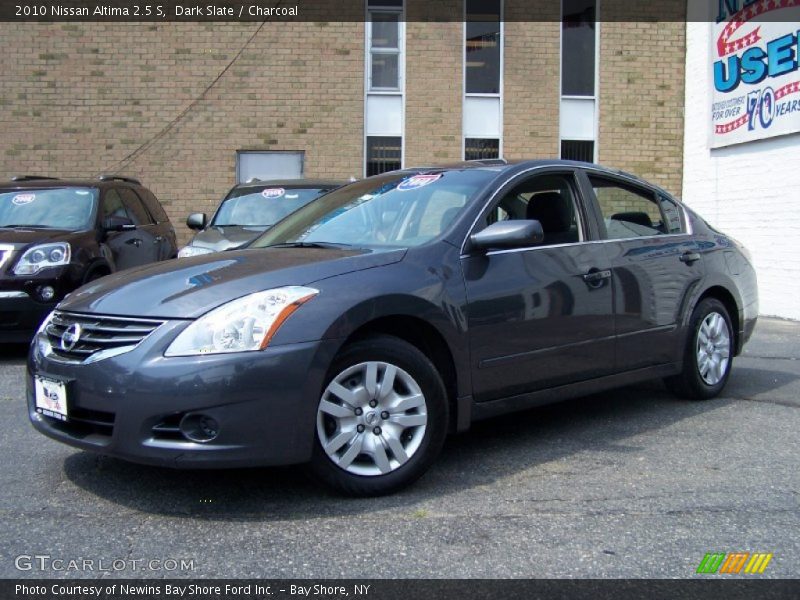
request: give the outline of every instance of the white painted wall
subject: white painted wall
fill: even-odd
[[[800,320],[800,134],[796,134],[714,150],[709,149],[709,114],[713,84],[709,61],[711,26],[706,22],[687,22],[687,46],[683,200],[713,225],[745,244],[752,254],[758,276],[761,314]]]

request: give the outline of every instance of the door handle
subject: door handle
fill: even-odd
[[[690,265],[695,262],[700,260],[701,258],[700,254],[696,252],[684,252],[679,258],[680,261],[688,265]]]
[[[142,244],[142,240],[138,238],[133,238],[128,240],[124,243],[138,247]]]
[[[611,270],[607,269],[603,270],[592,269],[587,273],[582,276],[584,281],[588,283],[597,283],[602,281],[611,277]]]

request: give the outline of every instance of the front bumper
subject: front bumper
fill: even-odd
[[[46,316],[58,304],[55,300],[49,303],[34,300],[26,291],[2,290],[0,294],[0,342],[13,343],[17,342],[24,343],[30,342],[34,333]]]
[[[187,322],[168,321],[129,353],[87,364],[63,363],[41,355],[34,343],[28,360],[27,399],[30,420],[36,429],[49,437],[82,449],[141,463],[181,468],[211,468],[294,464],[308,461],[312,453],[317,405],[328,367],[339,345],[336,339],[271,347],[262,351],[223,355],[165,358],[162,353]],[[66,383],[69,418],[63,422],[36,412],[34,397],[34,374]],[[204,443],[188,441],[177,427],[185,414],[203,414],[218,422],[218,437]]]

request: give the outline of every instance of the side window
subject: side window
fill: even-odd
[[[136,225],[148,225],[153,224],[153,220],[140,199],[132,190],[122,187],[119,191],[128,213]]]
[[[678,234],[686,232],[682,216],[682,212],[678,204],[669,197],[659,194],[658,198],[662,213],[664,217],[665,229],[668,234]]]
[[[573,176],[569,175],[542,175],[529,178],[518,184],[503,195],[492,208],[487,216],[486,225],[505,220],[539,220],[544,231],[544,240],[542,245],[552,245],[578,242],[584,239],[579,212]]]
[[[111,189],[106,192],[102,202],[102,209],[101,217],[104,219],[110,217],[121,217],[130,218],[127,212],[120,196],[116,189]]]
[[[663,221],[662,215],[653,192],[614,180],[589,175],[589,177],[604,220],[608,239],[626,239],[630,238],[663,235],[668,231]]]
[[[169,220],[167,215],[163,208],[153,193],[146,189],[142,188],[136,191],[136,192],[143,201],[147,209],[158,223],[163,223]]]

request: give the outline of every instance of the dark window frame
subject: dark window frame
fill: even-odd
[[[465,137],[464,140],[464,160],[488,160],[500,158],[500,138],[495,137],[489,138]],[[470,142],[472,142],[474,151],[475,150],[481,155],[479,156],[474,154],[470,156]],[[486,142],[490,143],[495,142],[495,147],[477,147]],[[491,156],[487,155],[494,153],[495,155]]]
[[[465,95],[488,96],[500,96],[502,92],[503,75],[504,33],[503,21],[504,15],[504,0],[464,0],[464,91]],[[496,72],[488,74],[490,76],[478,77],[487,73],[469,69],[470,56],[470,52],[480,52],[480,48],[470,49],[470,41],[474,45],[479,42],[477,32],[470,33],[470,29],[482,29],[494,24],[495,20],[487,21],[480,18],[486,15],[497,15],[497,31],[487,33],[482,37],[492,37],[496,35],[496,51],[485,57],[493,62],[487,67],[496,68]],[[492,8],[491,12],[475,12],[478,8],[471,8],[471,4],[475,7],[480,3],[488,3],[496,4],[496,14]],[[490,89],[483,88],[477,89],[491,77],[493,80]],[[471,81],[470,73],[475,75]],[[471,27],[472,23],[477,24]]]
[[[561,139],[560,158],[564,160],[572,160],[593,163],[595,154],[596,144],[596,140],[583,140]],[[565,152],[565,144],[567,148],[572,152]],[[590,146],[587,151],[587,145]]]
[[[403,147],[403,136],[366,136],[365,141],[365,174],[367,177],[380,174],[394,170],[402,169]],[[375,144],[382,143],[387,146],[393,143],[397,143],[397,156],[385,157],[379,156],[371,160],[370,151],[370,146],[371,142]],[[372,163],[397,165],[384,169],[379,166],[377,170],[369,168]]]
[[[561,0],[561,43],[560,62],[561,66],[560,83],[560,93],[562,97],[591,98],[597,98],[598,84],[597,79],[598,75],[597,68],[599,32],[597,24],[598,0]],[[584,28],[591,29],[592,35],[591,44],[586,47],[582,47],[583,40],[566,32],[578,33]],[[586,4],[591,6],[581,11],[573,12],[578,8],[571,9],[568,4]],[[581,56],[580,51],[585,51],[587,55]],[[591,73],[591,78],[584,77],[582,77]],[[581,77],[575,78],[576,74]]]

